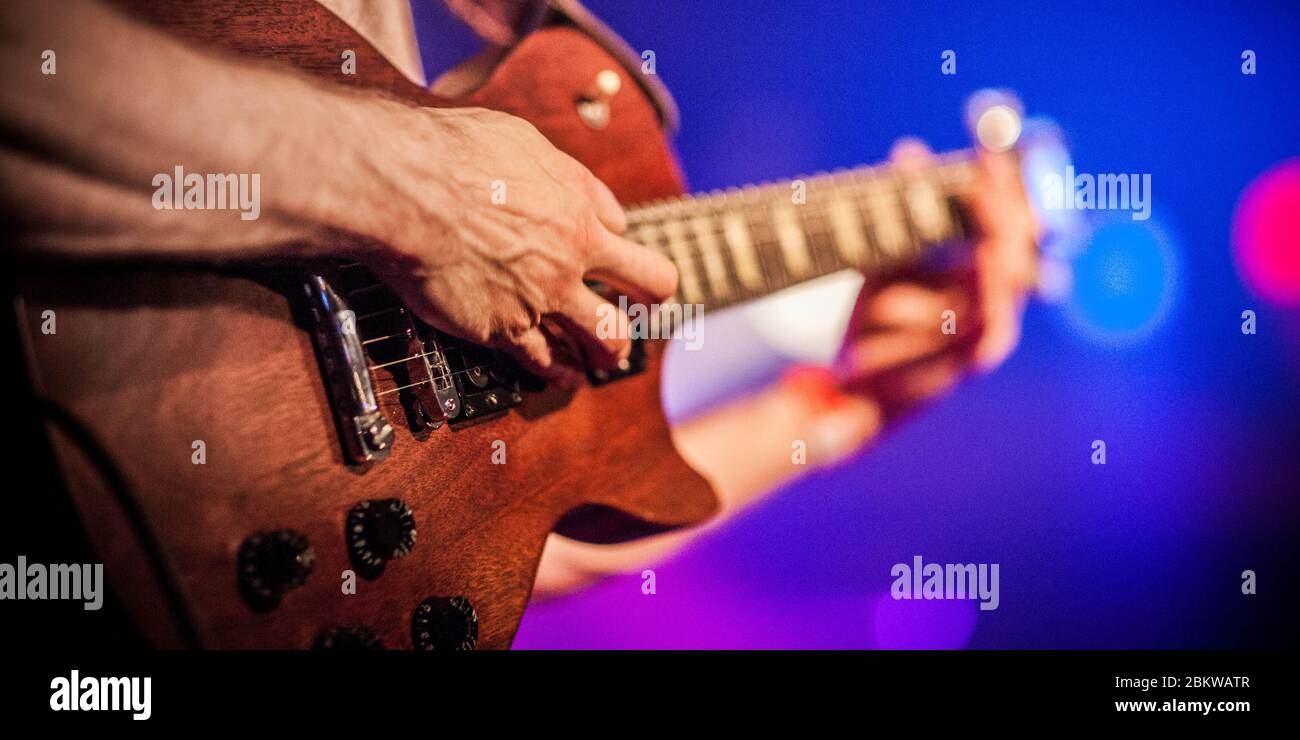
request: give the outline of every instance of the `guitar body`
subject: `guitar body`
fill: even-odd
[[[396,431],[388,458],[366,465],[350,464],[340,439],[293,267],[258,272],[196,268],[137,267],[76,271],[33,268],[20,278],[20,318],[38,392],[50,410],[46,421],[62,471],[109,579],[151,640],[162,646],[198,645],[216,648],[307,648],[332,627],[366,626],[388,649],[413,647],[412,614],[428,597],[464,597],[477,615],[478,647],[508,648],[525,608],[545,538],[562,521],[575,533],[643,532],[700,524],[717,505],[708,484],[676,454],[659,401],[662,343],[648,342],[645,372],[573,393],[554,390],[524,393],[520,406],[471,424],[413,432],[393,395],[380,406]],[[626,203],[678,194],[682,181],[649,97],[601,45],[572,27],[549,27],[529,36],[498,66],[488,82],[465,100],[442,100],[406,80],[346,24],[313,1],[123,3],[131,12],[185,36],[255,58],[276,59],[342,84],[361,85],[428,106],[477,105],[528,118],[554,143],[590,167]],[[253,533],[292,529],[306,538],[314,554],[311,575],[269,608],[255,608],[239,593],[240,548]],[[380,574],[356,578],[355,593],[345,593],[346,571],[356,572],[344,533],[349,509],[365,500],[399,498],[412,509],[418,537],[409,554],[386,562]],[[608,69],[624,78],[605,129],[588,128],[574,108],[599,71]],[[338,73],[343,48],[357,52],[357,75]],[[57,316],[57,333],[42,333],[43,311]],[[196,440],[202,442],[204,464],[194,462]]]

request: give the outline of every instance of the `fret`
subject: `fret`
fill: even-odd
[[[797,216],[803,235],[806,250],[811,267],[809,271],[811,275],[821,275],[830,273],[842,266],[835,253],[824,211],[823,201],[828,185],[825,175],[818,175],[806,180],[806,203],[793,205],[793,209]]]
[[[862,168],[803,178],[807,200],[796,205],[790,199],[790,181],[698,196],[684,196],[628,210],[631,237],[667,254],[677,264],[680,278],[678,299],[690,303],[705,302],[715,308],[783,289],[792,284],[847,267],[866,269],[898,263],[919,255],[924,248],[966,235],[967,216],[960,196],[973,185],[978,169],[969,151],[937,156],[930,167],[902,179],[890,165]]]
[[[870,216],[868,220],[874,227],[874,234],[882,256],[891,260],[901,258],[907,246],[908,236],[897,201],[894,187],[882,177],[877,176],[869,178],[862,183],[866,194],[865,207],[869,210]]]
[[[724,302],[732,297],[732,289],[727,268],[717,241],[717,236],[713,229],[711,218],[707,215],[701,214],[691,218],[689,223],[701,256],[706,276],[712,295]]]
[[[966,240],[970,231],[967,225],[968,215],[961,201],[960,196],[953,194],[949,194],[942,197],[944,206],[947,212],[947,222],[949,226],[949,238],[957,241]]]
[[[786,273],[795,279],[813,277],[813,267],[805,236],[805,230],[799,222],[794,205],[781,203],[771,207],[771,218],[786,269]]]
[[[704,303],[705,295],[699,279],[695,256],[687,240],[686,224],[675,217],[662,223],[662,230],[667,242],[668,252],[678,267],[679,275],[679,290],[680,302],[691,304]]]
[[[849,213],[845,220],[857,220],[860,226],[856,233],[861,237],[865,250],[861,260],[855,263],[861,270],[878,266],[883,260],[884,249],[876,233],[876,220],[866,195],[866,183],[870,177],[867,170],[858,169],[850,171],[845,175],[848,206],[843,209]]]
[[[907,260],[920,254],[924,243],[920,235],[910,207],[904,181],[900,178],[896,172],[891,172],[888,178],[892,186],[893,193],[899,216],[899,220],[903,226],[906,236],[903,259]]]
[[[942,241],[948,232],[948,225],[946,221],[946,213],[933,183],[923,175],[918,175],[907,180],[902,186],[908,210],[920,236],[924,241],[933,244]]]
[[[770,210],[765,207],[758,189],[742,192],[742,213],[750,234],[751,242],[758,257],[759,267],[763,277],[763,291],[767,293],[774,292],[792,283],[779,247],[776,233],[770,217]]]
[[[838,195],[828,203],[828,213],[836,246],[841,256],[848,265],[860,266],[866,263],[868,248],[865,233],[865,226],[859,217],[855,203]]]
[[[740,282],[747,290],[758,292],[764,287],[765,281],[756,252],[750,238],[750,232],[746,221],[742,214],[737,212],[729,212],[722,215],[723,235],[726,243],[731,251]]]
[[[961,196],[971,188],[976,177],[975,165],[969,160],[958,160],[936,169],[934,175],[946,206],[949,216],[950,237],[959,240],[968,238],[970,231],[968,224],[970,216],[961,201]]]

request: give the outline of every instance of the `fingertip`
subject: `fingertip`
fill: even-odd
[[[526,370],[540,377],[547,378],[553,374],[554,360],[551,348],[546,338],[539,329],[535,328],[523,334],[509,346],[504,349],[524,366]]]
[[[654,303],[663,303],[677,293],[678,271],[673,261],[660,252],[612,233],[608,237],[606,256],[592,272],[616,287],[625,289],[638,298]]]
[[[979,373],[988,373],[1000,366],[1007,360],[1017,344],[1019,339],[1019,330],[1016,324],[1000,324],[985,332],[978,345],[972,359],[972,365]]]
[[[904,137],[895,142],[890,153],[890,158],[899,169],[905,172],[913,172],[924,166],[927,162],[933,158],[933,154],[927,145],[919,139],[911,137]]]
[[[931,156],[932,152],[926,143],[918,137],[906,136],[898,139],[891,147],[890,154],[890,159],[898,159],[916,157],[926,157]]]

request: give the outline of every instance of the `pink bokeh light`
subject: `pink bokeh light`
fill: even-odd
[[[1232,231],[1233,254],[1239,273],[1249,289],[1256,295],[1273,304],[1286,307],[1300,307],[1300,158],[1285,161],[1267,170],[1248,185],[1238,202],[1233,216]]]

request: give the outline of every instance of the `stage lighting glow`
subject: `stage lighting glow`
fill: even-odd
[[[1074,292],[1066,312],[1080,332],[1092,340],[1109,345],[1129,345],[1147,338],[1167,316],[1174,296],[1176,269],[1175,253],[1167,236],[1149,221],[1135,222],[1124,216],[1100,225],[1073,264]]]
[[[1232,249],[1238,272],[1254,295],[1277,305],[1291,307],[1300,306],[1300,159],[1292,159],[1271,168],[1249,183],[1238,202],[1232,222]]]
[[[1082,210],[1048,207],[1046,187],[1051,175],[1059,177],[1073,162],[1062,131],[1055,122],[1048,118],[1037,117],[1026,120],[1020,143],[1022,182],[1042,232],[1041,246],[1044,256],[1056,259],[1068,260],[1077,254],[1088,229]]]
[[[973,601],[965,600],[895,600],[887,591],[877,599],[873,620],[874,636],[880,649],[932,649],[951,650],[965,648],[974,634],[979,610]]]

